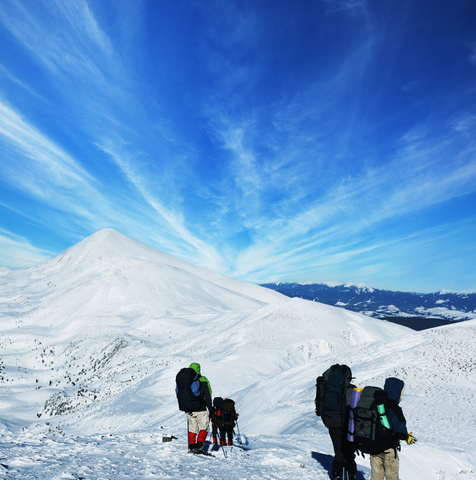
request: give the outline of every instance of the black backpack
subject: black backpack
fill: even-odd
[[[315,409],[316,415],[321,416],[324,425],[328,428],[343,428],[346,421],[347,407],[349,403],[348,399],[350,384],[352,377],[351,369],[346,365],[336,364],[332,366],[316,379],[316,388]]]
[[[213,406],[215,410],[216,411],[217,411],[222,407],[223,403],[223,398],[221,397],[215,397],[213,401]]]
[[[377,455],[394,445],[392,441],[395,437],[386,414],[388,409],[387,405],[390,403],[387,393],[379,387],[368,386],[363,389],[359,400],[356,406],[353,410],[354,428],[354,432],[349,433],[353,435],[355,449],[363,453],[367,453],[371,455]]]
[[[202,397],[200,391],[200,386],[199,375],[191,368],[182,368],[176,376],[176,393],[180,410],[187,412],[199,411],[203,405]]]
[[[235,407],[235,402],[231,399],[225,398],[220,409],[217,413],[218,419],[218,425],[221,427],[231,426],[234,427],[235,425],[236,412]]]

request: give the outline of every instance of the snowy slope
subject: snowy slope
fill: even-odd
[[[313,412],[315,377],[335,361],[351,365],[358,385],[381,384],[387,375],[397,375],[408,383],[403,405],[410,426],[420,440],[414,447],[403,446],[401,478],[439,479],[474,479],[475,364],[473,354],[476,337],[476,321],[415,333],[403,327],[330,306],[288,297],[261,287],[224,278],[144,246],[112,230],[102,230],[55,258],[28,270],[6,272],[0,279],[0,385],[1,413],[0,478],[18,478],[193,478],[197,473],[208,478],[326,478],[332,451],[327,432]],[[229,449],[227,460],[220,451],[215,459],[192,458],[186,453],[183,414],[178,412],[173,390],[176,371],[192,361],[199,361],[214,390],[214,395],[234,397],[239,408],[241,437],[249,450]],[[369,477],[368,459],[361,459],[361,479]],[[161,444],[162,435],[175,435],[179,440]]]

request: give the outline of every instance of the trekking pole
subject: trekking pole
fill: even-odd
[[[227,458],[227,454],[226,453],[223,445],[221,439],[221,433],[220,431],[216,432],[218,433],[218,437],[225,459]]]
[[[188,448],[187,449],[189,454],[191,452],[190,448],[189,439],[189,424],[188,415],[187,417],[187,421],[186,428],[187,432],[185,437],[186,439]]]
[[[243,443],[241,439],[241,435],[238,423],[238,419],[236,419],[236,425],[238,432],[238,437],[240,445],[244,444]]]
[[[342,476],[342,480],[348,480],[349,476],[348,470],[347,467],[347,463],[348,462],[344,461],[343,472]]]

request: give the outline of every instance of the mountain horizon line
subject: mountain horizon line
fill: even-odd
[[[376,290],[389,292],[402,293],[408,293],[421,295],[442,294],[440,295],[449,294],[463,295],[468,294],[476,294],[476,290],[457,290],[441,289],[434,292],[429,292],[425,293],[408,290],[394,290],[370,286],[362,282],[355,282],[349,281],[345,282],[327,281],[285,281],[276,280],[257,283],[253,282],[246,282],[262,286],[269,285],[289,285],[293,284],[306,286],[319,285],[324,285],[332,288],[337,287],[353,287],[371,292]],[[175,256],[153,247],[150,247],[124,234],[113,228],[107,227],[98,230],[51,258],[41,263],[25,268],[12,269],[7,267],[0,267],[0,276],[5,275],[11,272],[26,271],[44,264],[62,255],[73,247],[86,241],[96,239],[101,243],[107,240],[107,239],[112,232],[136,242],[146,248],[149,248],[175,259],[195,267],[199,266],[185,260],[182,260]],[[214,272],[220,275],[227,276],[218,272]]]

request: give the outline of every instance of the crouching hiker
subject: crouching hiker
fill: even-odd
[[[386,438],[384,443],[381,447],[379,453],[370,455],[371,475],[371,480],[398,480],[399,472],[399,459],[397,451],[401,450],[400,441],[405,440],[409,445],[414,444],[417,440],[412,434],[412,432],[408,433],[406,425],[406,420],[399,404],[401,400],[405,386],[404,382],[397,378],[392,377],[385,380],[384,390],[387,396],[382,402],[385,408],[384,413],[388,420],[388,426],[390,434]]]
[[[188,368],[184,368],[179,371],[176,377],[176,394],[180,410],[186,412],[187,422],[189,451],[192,453],[204,453],[203,446],[209,430],[209,412],[213,411],[211,399],[212,392],[210,384],[207,378],[201,375],[201,366],[197,363],[192,363]]]

